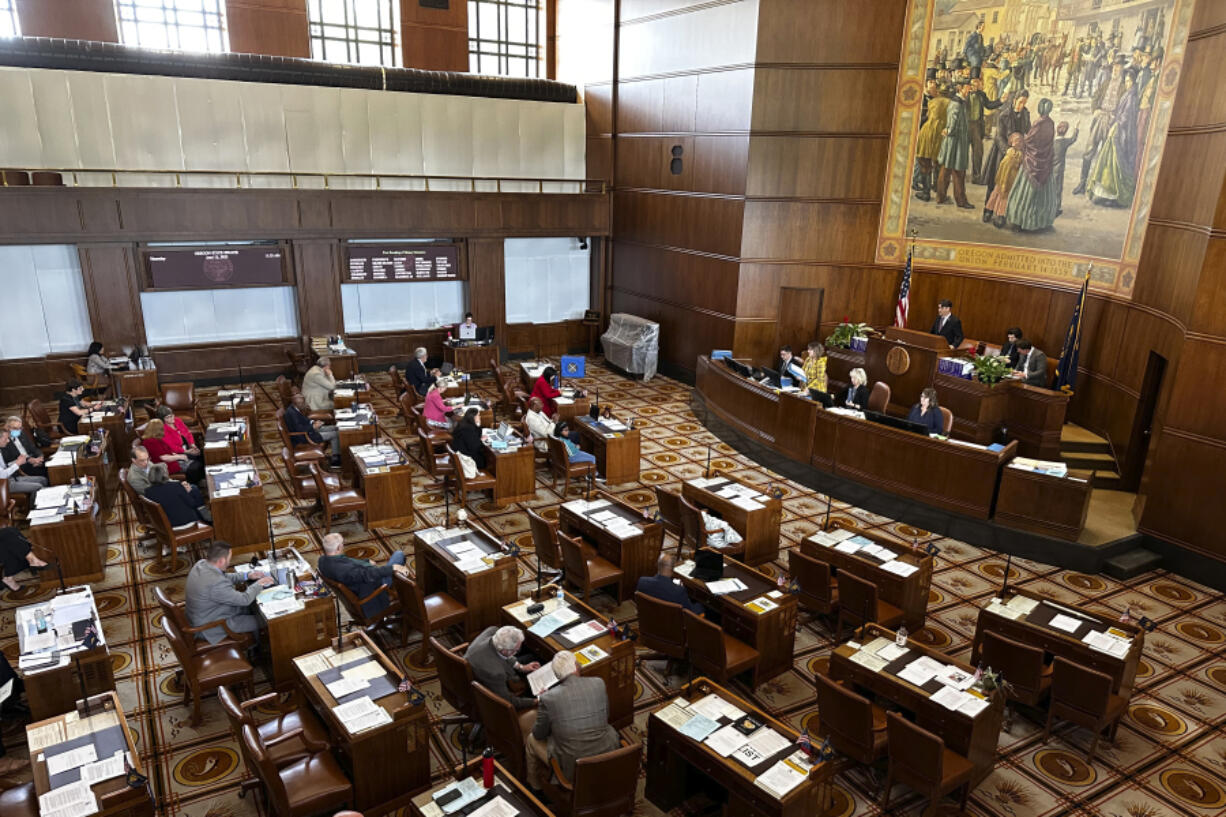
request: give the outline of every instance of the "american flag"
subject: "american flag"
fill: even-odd
[[[896,304],[894,327],[906,328],[909,309],[909,291],[911,282],[912,262],[912,256],[913,248],[909,248],[905,269]]]

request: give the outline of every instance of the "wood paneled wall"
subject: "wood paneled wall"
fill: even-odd
[[[114,0],[29,0],[15,0],[22,36],[29,36],[113,42],[119,41]]]
[[[309,58],[311,54],[306,3],[302,0],[226,0],[227,26],[231,51],[288,57]]]
[[[417,0],[400,0],[402,66],[429,70],[467,72],[469,68],[468,17],[468,0],[450,0],[448,9],[427,8]]]

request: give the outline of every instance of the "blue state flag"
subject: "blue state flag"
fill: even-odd
[[[563,355],[561,358],[561,376],[567,378],[585,378],[586,360],[584,356],[576,355]]]
[[[1058,363],[1054,388],[1072,394],[1074,389],[1077,372],[1080,347],[1080,325],[1086,300],[1092,267],[1087,269],[1081,290],[1066,334],[1066,338]]]

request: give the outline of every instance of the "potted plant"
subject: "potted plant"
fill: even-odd
[[[871,328],[867,323],[850,323],[845,320],[837,326],[833,332],[826,339],[825,343],[826,347],[843,348],[850,348],[853,338],[866,338]]]
[[[976,355],[971,358],[976,377],[979,381],[993,387],[1008,375],[1011,370],[1008,358],[994,355]]]

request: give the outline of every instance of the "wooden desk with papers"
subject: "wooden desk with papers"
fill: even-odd
[[[271,546],[270,532],[264,494],[259,475],[251,456],[241,456],[238,461],[206,466],[206,477],[213,520],[214,538],[231,544],[236,557],[254,551],[265,550]]]
[[[521,361],[516,368],[523,391],[527,393],[531,394],[536,381],[542,374],[544,370],[553,364],[546,360],[537,360],[535,361]]]
[[[754,672],[753,684],[755,688],[763,682],[792,668],[794,659],[794,645],[798,602],[796,597],[778,590],[774,579],[733,559],[724,558],[723,579],[709,583],[689,577],[695,563],[691,559],[675,567],[674,572],[694,599],[720,612],[722,627],[726,633],[754,647],[759,653],[759,660]],[[737,589],[726,583],[735,580],[745,589]]]
[[[217,392],[217,401],[212,410],[212,421],[223,423],[238,419],[244,420],[251,433],[254,444],[258,447],[260,443],[259,423],[257,417],[257,406],[255,396],[251,389],[222,389]]]
[[[377,418],[370,404],[358,404],[350,408],[334,410],[334,415],[338,437],[337,442],[337,453],[340,457],[342,473],[346,479],[354,479],[354,461],[348,453],[350,448],[361,445],[369,445],[375,441],[377,429]]]
[[[553,817],[553,813],[522,784],[511,775],[498,761],[494,761],[494,786],[487,791],[482,784],[482,764],[479,759],[471,761],[467,768],[461,770],[458,779],[452,778],[413,798],[411,802],[411,816],[416,817],[441,817],[442,811],[434,800],[441,795],[448,794],[453,789],[461,790],[461,798],[456,803],[469,803],[456,813],[470,815],[483,808],[490,807],[492,812],[483,817]]]
[[[635,681],[634,677],[635,657],[634,641],[620,639],[609,631],[603,617],[576,597],[566,592],[564,610],[553,595],[542,600],[543,610],[530,616],[526,608],[533,603],[530,598],[503,607],[503,623],[518,626],[525,630],[526,638],[543,667],[527,677],[535,695],[557,682],[548,663],[559,650],[571,650],[575,655],[581,677],[600,677],[604,681],[609,704],[609,723],[619,729],[629,726],[634,716]],[[533,687],[536,674],[541,673],[539,683],[549,682],[547,686]]]
[[[482,429],[496,427],[493,408],[491,401],[480,399],[474,395],[444,398],[444,405],[453,410],[451,417],[458,421],[464,414],[468,408],[475,407],[479,409],[478,415]]]
[[[133,400],[156,400],[160,398],[160,389],[156,368],[112,371],[110,375],[116,396],[126,397]]]
[[[834,572],[845,570],[876,585],[879,598],[901,609],[904,614],[904,625],[913,633],[924,626],[932,577],[933,557],[909,545],[895,542],[884,536],[841,528],[836,521],[828,531],[820,531],[801,541],[800,548],[802,553],[829,564]]]
[[[16,667],[24,681],[32,719],[48,718],[71,710],[80,694],[94,695],[114,690],[114,678],[110,656],[91,589],[87,586],[71,587],[48,600],[17,608],[14,618],[20,653]],[[92,648],[86,649],[87,628],[93,625],[99,643]],[[41,617],[45,624],[43,632],[39,632],[38,622]]]
[[[610,494],[600,492],[596,499],[589,501],[578,499],[563,503],[559,509],[559,529],[568,535],[581,538],[595,545],[599,556],[620,567],[623,573],[620,598],[632,599],[639,577],[655,575],[664,533],[662,524],[645,517],[642,512]]]
[[[460,343],[444,342],[444,361],[452,364],[455,370],[471,373],[479,373],[484,372],[488,375],[490,359],[497,361],[500,353],[497,345],[491,342],[479,342],[469,341]]]
[[[594,422],[590,417],[584,416],[571,421],[571,427],[578,430],[580,435],[579,443],[582,450],[592,453],[596,457],[597,472],[610,485],[614,485],[638,481],[640,473],[640,432],[616,420],[604,419]]]
[[[908,638],[903,648],[895,644],[896,633],[871,623],[864,630],[864,638],[838,646],[830,657],[830,678],[853,684],[912,713],[917,724],[941,737],[948,748],[967,757],[975,768],[974,782],[982,781],[994,768],[997,742],[1003,720],[1004,696],[982,693],[971,685],[974,668]]]
[[[276,565],[272,565],[267,558],[260,559],[253,568],[250,563],[234,565],[235,570],[245,573],[256,568],[268,575],[278,575],[282,570],[293,572],[295,579],[294,589],[280,583],[263,590],[256,600],[257,612],[266,632],[272,681],[276,688],[283,689],[295,683],[293,659],[308,653],[324,649],[337,633],[336,600],[326,589],[308,562],[304,560],[295,548],[278,549]]]
[[[1084,667],[1108,674],[1113,680],[1113,692],[1127,699],[1132,695],[1138,663],[1143,652],[1145,631],[1132,624],[1122,623],[1110,616],[1079,609],[1021,590],[1010,589],[1003,603],[994,597],[980,610],[972,647],[972,662],[977,662],[984,631],[989,630],[1010,639],[1042,649],[1051,656],[1058,656]]]
[[[247,421],[240,418],[232,421],[210,423],[205,429],[202,449],[206,466],[223,464],[244,456],[251,456],[253,452],[252,442]]]
[[[324,349],[312,348],[317,357],[326,356],[330,360],[333,377],[338,381],[349,380],[357,376],[360,368],[360,360],[358,354],[353,350],[348,348],[338,349],[324,347]]]
[[[704,677],[693,681],[684,693],[653,712],[648,719],[645,799],[664,812],[670,812],[695,793],[719,789],[728,793],[723,814],[762,817],[819,817],[832,806],[829,784],[835,763],[826,762],[812,763],[796,744],[799,735],[791,728]]]
[[[508,439],[504,440],[497,436],[497,429],[482,429],[482,438],[486,455],[486,470],[494,478],[493,503],[501,508],[515,502],[534,499],[536,495],[535,474],[535,455],[534,446],[526,443],[524,439],[518,432],[510,431]]]
[[[370,389],[369,383],[360,375],[351,379],[345,380],[338,379],[332,394],[334,410],[352,408],[357,404],[361,403],[364,396]]]
[[[355,787],[353,807],[367,817],[375,817],[405,806],[413,793],[430,784],[429,718],[425,705],[411,706],[405,693],[397,690],[404,677],[396,666],[363,631],[341,636],[342,651],[337,653],[335,639],[327,648],[296,658],[293,662],[297,680],[306,697],[329,731],[336,757]]]
[[[1074,542],[1078,540],[1084,529],[1088,515],[1092,486],[1090,479],[1067,476],[1062,477],[1019,468],[1016,460],[1002,469],[995,514],[996,521],[1006,526]]]
[[[83,701],[78,701],[66,713],[28,725],[26,729],[35,789],[42,817],[82,817],[87,814],[102,817],[153,817],[154,805],[148,781],[135,788],[127,785],[125,760],[137,774],[145,774],[118,696],[113,692],[106,692]]]
[[[45,461],[50,486],[68,485],[86,476],[92,477],[97,490],[96,498],[103,509],[111,509],[118,484],[117,470],[109,451],[109,431],[101,429],[102,440],[97,440],[81,435],[62,438],[56,452]]]
[[[498,540],[481,528],[453,528],[445,530],[436,527],[417,531],[414,536],[414,555],[417,585],[424,596],[439,592],[445,592],[465,604],[468,612],[465,626],[466,638],[470,639],[487,627],[501,623],[501,608],[517,599],[518,566],[515,558],[504,552]],[[470,542],[473,548],[463,547]]]
[[[78,419],[78,434],[93,436],[94,432],[100,430],[107,432],[106,445],[110,461],[117,468],[126,465],[130,458],[130,447],[133,434],[133,426],[126,407],[113,401],[92,404],[90,413]]]
[[[96,505],[97,481],[87,477],[87,484],[53,486],[39,491],[34,500],[35,507],[30,514],[28,535],[31,541],[50,554],[41,556],[53,566],[41,573],[43,588],[48,587],[60,581],[53,564],[58,560],[65,583],[90,583],[102,580],[105,574],[106,544],[100,540],[100,514]]]
[[[743,555],[738,558],[753,566],[773,561],[778,557],[782,508],[782,501],[759,492],[758,487],[721,474],[717,471],[711,477],[689,480],[682,483],[682,496],[694,505],[714,512],[742,536]]]
[[[370,445],[353,446],[349,452],[353,459],[355,489],[361,492],[366,500],[364,519],[366,529],[412,527],[415,523],[412,480],[413,468],[402,451],[392,442],[386,439]]]

